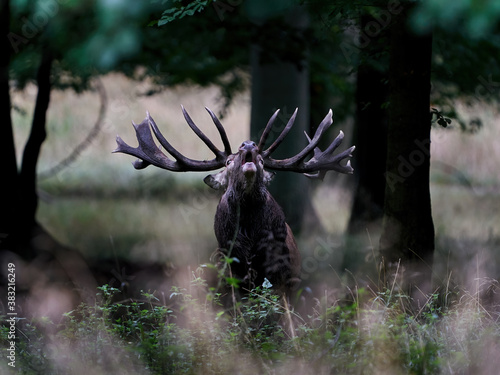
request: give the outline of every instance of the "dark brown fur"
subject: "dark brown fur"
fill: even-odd
[[[205,180],[211,187],[225,189],[216,211],[214,227],[220,250],[223,254],[237,259],[230,265],[232,276],[240,279],[242,288],[251,288],[261,285],[266,278],[273,285],[273,289],[289,292],[296,287],[300,280],[300,255],[292,233],[285,220],[284,212],[265,187],[273,175],[264,170],[262,159],[254,142],[247,141],[243,143],[238,152],[229,158],[229,163],[223,171],[215,175],[208,176]]]

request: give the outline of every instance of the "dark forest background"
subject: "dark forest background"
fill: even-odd
[[[176,173],[150,168],[137,172],[130,164],[133,158],[112,154],[117,134],[134,146],[135,136],[131,122],[140,123],[148,110],[168,140],[185,155],[198,159],[210,158],[210,152],[185,125],[179,105],[184,105],[198,125],[213,140],[219,139],[203,107],[212,108],[220,117],[234,146],[247,138],[257,140],[272,113],[280,107],[277,129],[284,126],[297,106],[299,110],[295,126],[277,156],[292,156],[305,146],[304,130],[311,135],[331,107],[335,122],[324,141],[332,140],[342,129],[346,135],[342,148],[357,145],[352,161],[355,172],[350,177],[330,172],[323,181],[312,181],[299,174],[279,172],[269,188],[284,209],[302,251],[302,287],[312,300],[326,294],[335,301],[354,285],[400,288],[417,307],[427,304],[430,295],[468,289],[495,306],[499,267],[499,171],[500,164],[498,100],[500,89],[500,7],[494,2],[441,0],[413,1],[289,1],[154,1],[2,0],[0,12],[2,33],[0,65],[0,157],[2,169],[0,187],[0,242],[3,282],[8,264],[17,264],[17,286],[26,316],[49,316],[52,320],[95,295],[95,288],[104,284],[117,288],[128,297],[137,297],[143,289],[169,294],[170,287],[189,282],[193,271],[208,261],[216,246],[212,220],[219,196],[203,184],[204,173]]]

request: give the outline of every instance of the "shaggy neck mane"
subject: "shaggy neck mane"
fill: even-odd
[[[269,193],[268,192],[265,185],[262,180],[258,181],[258,180],[254,182],[254,186],[246,190],[245,181],[235,181],[231,188],[226,191],[227,196],[229,200],[236,201],[243,205],[246,203],[255,204],[253,203],[265,202]]]

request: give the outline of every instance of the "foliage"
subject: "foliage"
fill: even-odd
[[[119,68],[119,63],[140,51],[143,27],[146,22],[150,8],[141,2],[126,0],[110,2],[67,1],[63,2],[33,0],[13,3],[11,17],[12,22],[9,40],[13,51],[10,71],[16,88],[22,88],[34,79],[43,51],[50,51],[56,62],[53,68],[53,87],[61,89],[71,88],[79,92],[88,88],[91,77]]]
[[[158,26],[162,26],[177,19],[181,19],[187,16],[192,16],[197,12],[201,12],[208,5],[209,1],[207,0],[198,0],[190,2],[186,5],[182,5],[182,0],[173,0],[169,2],[171,2],[173,6],[164,10],[160,19],[156,22],[155,22]]]
[[[448,118],[443,115],[439,110],[435,108],[431,108],[431,123],[437,122],[441,127],[445,128],[451,123],[451,119]]]
[[[351,292],[351,297],[340,301],[317,300],[304,316],[289,309],[280,296],[275,295],[268,281],[251,291],[233,309],[225,310],[218,305],[218,298],[207,300],[206,282],[196,275],[188,288],[173,287],[168,305],[160,302],[154,293],[142,292],[142,298],[120,300],[120,291],[107,285],[99,286],[95,304],[82,304],[64,315],[61,323],[56,324],[43,318],[18,320],[19,340],[17,344],[18,364],[24,374],[62,374],[87,372],[98,373],[150,373],[154,374],[209,373],[343,373],[347,374],[370,373],[410,373],[414,374],[459,373],[482,369],[489,352],[483,352],[487,345],[500,339],[500,328],[493,317],[479,304],[477,297],[464,293],[444,306],[438,294],[430,295],[425,306],[415,309],[410,298],[394,290],[375,291],[368,289],[358,288]],[[2,341],[7,340],[8,328],[3,326],[0,333]]]
[[[162,2],[152,1],[139,2],[128,0],[90,2],[78,0],[60,3],[32,0],[12,4],[10,43],[13,51],[10,67],[10,73],[14,87],[20,89],[33,82],[41,59],[42,52],[50,50],[55,60],[52,77],[52,84],[55,89],[72,89],[78,92],[89,89],[91,78],[114,71],[123,73],[139,81],[148,80],[151,85],[151,90],[133,93],[137,95],[154,94],[165,87],[181,84],[218,85],[221,89],[222,97],[229,102],[235,94],[245,88],[246,76],[236,69],[246,63],[247,50],[234,49],[234,45],[243,45],[241,38],[246,38],[248,33],[231,33],[227,29],[239,24],[239,17],[232,17],[223,25],[214,13],[199,19],[188,17],[180,22],[166,25],[160,28],[155,26],[153,20],[158,18],[163,10]],[[195,3],[181,8],[188,13],[191,8],[199,9]]]
[[[500,3],[493,1],[485,1],[463,0],[459,1],[449,0],[428,0],[418,2],[418,6],[412,20],[414,27],[419,31],[424,32],[438,25],[448,29],[462,29],[468,35],[473,38],[478,38],[487,36],[498,31],[498,21],[500,18]]]

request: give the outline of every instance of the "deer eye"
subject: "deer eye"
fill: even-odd
[[[233,160],[232,159],[228,159],[226,162],[226,166],[230,165],[231,164]]]

